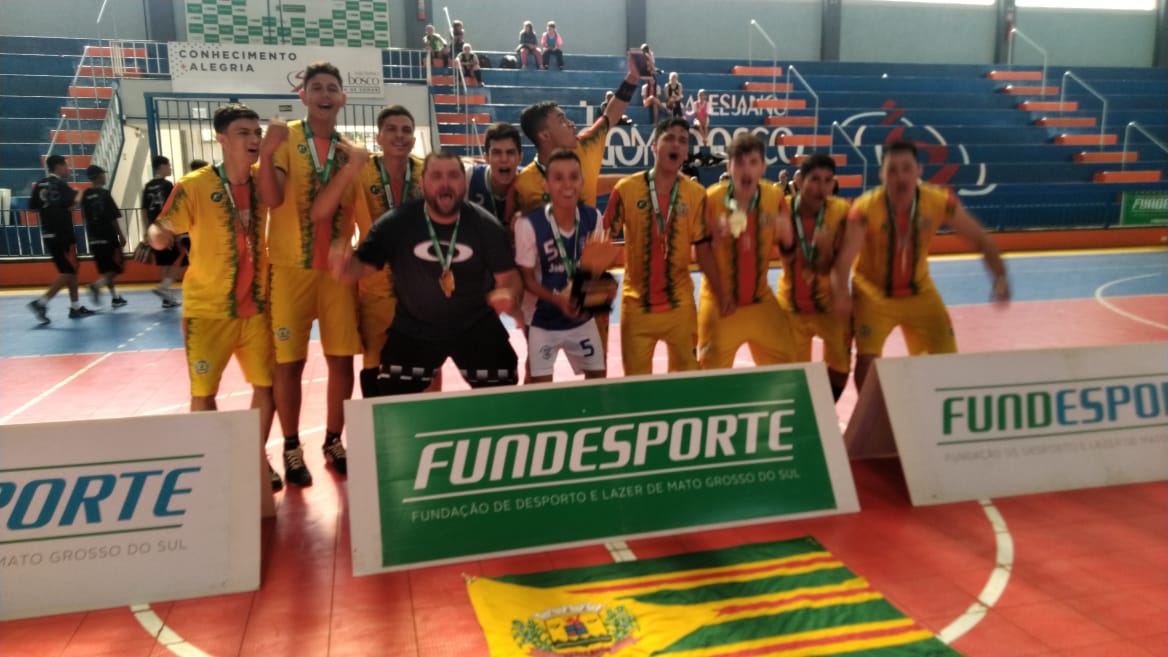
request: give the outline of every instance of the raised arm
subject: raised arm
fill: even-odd
[[[310,209],[310,218],[314,223],[327,222],[331,221],[342,201],[345,191],[352,183],[369,159],[369,152],[364,148],[343,139],[337,142],[337,147],[347,159],[345,165],[338,170],[318,192]]]
[[[269,122],[260,147],[260,163],[257,180],[257,189],[261,202],[266,206],[273,209],[282,205],[284,201],[285,173],[276,167],[275,158],[277,152],[282,144],[287,141],[289,133],[287,125],[282,119],[274,118]]]
[[[632,54],[627,54],[627,72],[626,77],[615,92],[613,100],[608,105],[605,112],[609,125],[614,126],[618,125],[629,103],[637,89],[637,84],[639,80],[639,75]],[[649,62],[650,66],[656,66],[651,58]]]

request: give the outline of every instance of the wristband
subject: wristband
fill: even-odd
[[[622,80],[621,84],[615,92],[615,97],[620,100],[627,103],[631,100],[637,88],[635,84],[630,83],[626,80]]]

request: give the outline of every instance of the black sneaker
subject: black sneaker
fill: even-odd
[[[47,315],[47,306],[39,300],[33,300],[27,305],[37,318],[40,325],[48,325],[51,321]]]
[[[87,286],[91,296],[91,299],[95,306],[100,305],[100,288],[96,282],[92,282]]]
[[[276,492],[282,490],[284,486],[283,481],[278,472],[276,472],[269,462],[268,467],[270,478],[271,491]]]
[[[330,443],[325,443],[322,447],[323,453],[326,463],[331,464],[338,474],[347,475],[347,451],[339,439]]]
[[[181,306],[181,303],[171,298],[165,298],[162,302],[162,308],[173,308]]]
[[[96,313],[83,306],[78,306],[80,307],[70,309],[69,318],[74,319],[91,316]]]
[[[111,307],[121,307],[127,305],[127,300],[123,297],[119,296],[111,300]]]
[[[298,447],[294,449],[284,451],[285,479],[288,484],[298,486],[304,487],[312,485],[312,477],[303,460],[303,452],[302,448]]]

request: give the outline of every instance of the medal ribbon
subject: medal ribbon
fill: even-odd
[[[891,201],[890,195],[885,191],[888,214],[894,232],[897,252],[900,256],[900,269],[905,270],[907,266],[908,247],[911,237],[916,234],[918,226],[918,204],[920,191],[918,187],[915,193],[911,207],[909,225],[902,236],[899,226]],[[909,272],[909,279],[913,274]]]
[[[252,256],[251,251],[253,244],[250,231],[254,217],[253,210],[249,209],[249,221],[245,224],[242,218],[242,214],[238,209],[233,192],[233,188],[226,174],[224,163],[220,163],[216,168],[219,174],[226,197],[236,225],[243,236],[249,251],[248,256],[250,260]],[[255,195],[254,179],[249,175],[248,185],[249,189],[249,199],[254,199]],[[254,209],[254,202],[250,205]]]
[[[817,247],[814,243],[814,239],[808,240],[805,235],[802,219],[799,213],[799,207],[801,199],[801,194],[796,194],[793,202],[792,213],[798,237],[804,257],[804,266],[809,266],[814,267],[817,254]],[[826,201],[818,211],[813,230],[812,237],[819,231],[823,224]]]
[[[444,254],[434,228],[433,222],[430,217],[428,209],[424,209],[425,216],[428,230],[435,252],[438,261],[444,272],[450,269],[456,248],[456,239],[461,216],[461,212],[455,222],[454,227],[448,246],[447,252]]]
[[[668,229],[672,220],[679,190],[680,178],[675,178],[670,195],[670,199],[667,213],[663,216],[660,207],[655,182],[655,167],[648,172],[648,182],[650,199],[658,228],[664,242],[663,249],[668,254],[669,248]]]
[[[575,240],[573,258],[568,257],[567,250],[562,239],[558,224],[553,215],[553,207],[549,204],[546,208],[546,213],[550,223],[555,244],[561,260],[564,264],[566,274],[569,278],[573,277],[577,269],[579,259],[580,243],[581,241],[578,233],[580,226],[580,218],[579,207],[576,208],[573,233]]]
[[[412,162],[407,158],[404,177],[404,182],[399,203],[394,203],[392,188],[387,171],[384,165],[384,160],[381,155],[375,158],[387,204],[387,211],[392,211],[402,202],[408,198],[412,180]]]
[[[330,137],[329,146],[325,163],[322,167],[319,155],[316,149],[316,145],[311,127],[307,118],[303,122],[308,149],[312,159],[315,172],[322,185],[327,183],[331,175],[335,157],[336,145],[339,139],[339,135],[334,131]]]

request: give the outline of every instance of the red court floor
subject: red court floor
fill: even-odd
[[[862,509],[861,513],[627,542],[639,558],[811,534],[901,609],[969,656],[1044,655],[1168,655],[1168,481],[918,508],[911,507],[898,462],[888,459],[852,463]],[[0,655],[368,655],[457,657],[486,654],[486,647],[464,588],[462,574],[494,575],[609,562],[613,558],[605,544],[360,578],[352,577],[345,482],[324,468],[318,448],[323,434],[324,362],[314,350],[305,373],[304,437],[315,486],[278,493],[276,518],[263,522],[262,586],[260,591],[0,623]],[[181,350],[0,359],[0,424],[185,412],[187,389]],[[1019,302],[1003,310],[986,304],[951,308],[963,352],[1076,346],[1168,340],[1168,294],[1112,298],[1107,306],[1094,299]],[[233,366],[223,382],[223,409],[246,407],[247,387]],[[847,418],[856,399],[851,387],[839,404],[840,418]],[[446,387],[466,387],[448,364]],[[904,354],[898,334],[889,341],[888,355]],[[610,358],[611,373],[619,375],[619,357]],[[268,451],[278,461],[279,442],[272,442]]]

